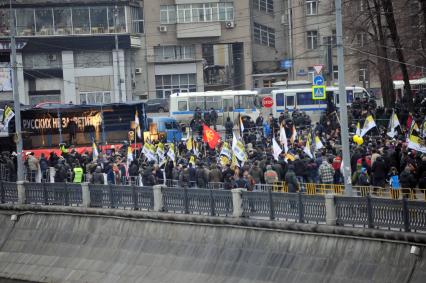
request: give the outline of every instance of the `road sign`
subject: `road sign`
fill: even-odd
[[[326,88],[323,84],[322,86],[312,86],[312,99],[315,100],[322,100],[326,99]]]
[[[262,101],[262,106],[265,108],[271,108],[273,105],[273,99],[271,97],[267,96],[263,98]]]
[[[320,86],[324,85],[324,77],[320,75],[316,75],[318,76],[315,76],[313,81],[314,85]]]
[[[324,67],[324,65],[314,65],[313,67],[316,73],[316,74],[320,74],[322,71]]]

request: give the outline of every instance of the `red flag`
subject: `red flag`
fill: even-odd
[[[220,139],[220,135],[215,131],[208,127],[207,125],[203,124],[203,141],[208,143],[210,148],[213,149],[215,148]]]
[[[412,126],[413,120],[412,114],[410,112],[409,115],[407,119],[406,126],[406,130],[409,131],[410,131]]]

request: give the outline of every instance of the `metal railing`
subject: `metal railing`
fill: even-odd
[[[73,205],[78,206],[82,204],[82,189],[80,184],[66,183],[24,183],[25,191],[25,200],[27,204],[57,205],[71,206]]]
[[[349,197],[335,196],[336,214],[336,221],[337,225],[344,225],[361,226],[371,228],[379,228],[384,227],[390,229],[395,229],[407,231],[418,231],[416,230],[426,231],[426,207],[424,203],[411,201],[405,198],[398,200],[378,198],[374,198],[370,196],[362,197]]]
[[[153,191],[152,187],[140,187],[136,186],[116,185],[98,185],[90,184],[89,189],[91,204],[92,207],[120,208],[125,209],[133,209],[137,210],[141,209],[152,210],[154,206],[154,202]]]
[[[18,195],[17,184],[13,182],[8,182],[0,181],[0,203],[18,203]]]
[[[325,204],[325,199],[320,196],[315,196],[305,195],[301,193],[288,193],[284,194],[270,191],[266,192],[250,192],[242,191],[243,213],[246,216],[264,217],[272,220],[277,219],[282,219],[294,221],[301,223],[310,222],[321,223],[325,223],[326,219]]]
[[[163,206],[164,211],[170,211],[188,214],[205,214],[213,216],[217,216],[219,215],[226,216],[231,215],[233,211],[232,192],[223,190],[224,191],[204,189],[190,189],[162,188]]]

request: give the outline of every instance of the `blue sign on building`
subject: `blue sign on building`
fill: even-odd
[[[280,67],[283,69],[289,69],[293,67],[293,61],[289,59],[285,59],[287,60],[281,60],[280,63]]]

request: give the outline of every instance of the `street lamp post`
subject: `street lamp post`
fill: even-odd
[[[9,20],[10,30],[10,37],[11,45],[10,43],[11,55],[12,78],[13,86],[14,109],[15,115],[15,139],[17,150],[17,181],[24,181],[24,166],[22,157],[23,149],[23,145],[21,129],[21,114],[19,94],[18,87],[17,75],[16,42],[16,28],[14,12],[12,8],[12,0],[9,0],[9,8],[10,16]]]

